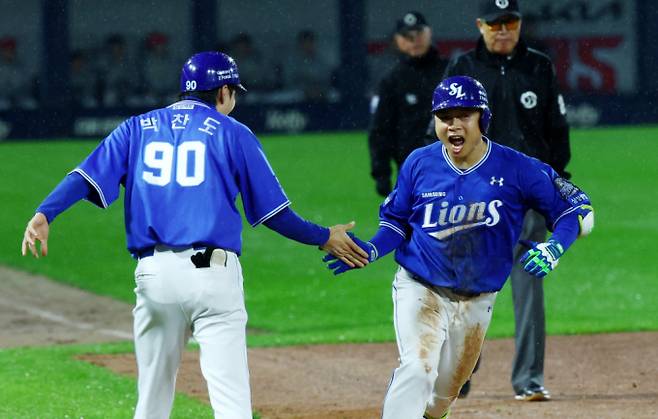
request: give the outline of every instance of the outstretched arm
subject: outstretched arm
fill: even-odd
[[[47,243],[49,232],[49,224],[61,213],[80,200],[88,196],[92,191],[89,185],[84,178],[77,173],[71,173],[63,179],[41,204],[37,209],[36,213],[28,223],[25,230],[21,248],[21,252],[24,257],[27,253],[28,249],[34,257],[39,257],[36,244],[37,241],[41,243],[41,247],[40,252],[42,256],[46,256],[48,252],[48,247]]]
[[[304,244],[315,245],[335,256],[345,263],[352,267],[364,267],[368,262],[367,252],[365,252],[350,239],[346,232],[354,227],[354,222],[347,224],[340,224],[328,228],[317,225],[300,217],[291,209],[287,207],[275,215],[264,222],[265,226],[288,238]]]
[[[405,239],[396,232],[387,227],[382,226],[368,242],[364,242],[357,237],[349,233],[353,241],[362,249],[368,253],[368,262],[373,262],[389,253],[398,247]],[[322,259],[326,262],[332,262],[326,267],[333,271],[334,275],[338,275],[354,268],[346,264],[332,256],[328,255]]]

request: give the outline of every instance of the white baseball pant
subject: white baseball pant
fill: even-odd
[[[440,417],[458,396],[461,386],[468,380],[477,361],[491,319],[493,307],[497,293],[485,293],[475,297],[464,297],[456,295],[445,288],[430,288],[413,279],[409,272],[400,266],[393,283],[394,322],[401,365],[394,371],[385,399],[382,414],[382,419],[421,418],[426,410],[433,416]]]
[[[157,245],[153,256],[140,258],[135,273],[136,306],[133,311],[135,348],[138,368],[138,401],[134,417],[138,419],[155,418],[160,419],[169,417],[174,397],[176,376],[183,350],[191,334],[200,345],[200,364],[202,373],[207,382],[211,404],[216,418],[229,419],[252,419],[252,413],[246,345],[246,332],[247,314],[245,309],[242,270],[236,253],[215,249],[209,268],[196,268],[189,258],[199,250],[189,249],[177,250]]]

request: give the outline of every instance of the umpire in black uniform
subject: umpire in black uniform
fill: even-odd
[[[426,134],[433,90],[440,80],[448,62],[441,58],[437,50],[432,44],[432,33],[424,16],[418,12],[410,11],[397,21],[394,39],[397,47],[401,53],[399,61],[380,83],[377,94],[372,101],[373,116],[368,139],[371,159],[371,174],[375,181],[377,193],[386,197],[391,191],[391,160],[396,162],[398,169],[413,150],[427,144]]]
[[[487,92],[493,116],[488,133],[491,139],[548,163],[563,177],[570,178],[565,169],[570,158],[569,130],[565,116],[566,111],[564,101],[558,90],[554,69],[549,56],[528,47],[520,37],[522,18],[517,0],[486,0],[482,5],[481,13],[476,22],[481,35],[475,49],[456,57],[449,63],[444,76],[467,75],[475,78],[483,84]],[[549,400],[551,395],[544,387],[544,374],[545,328],[543,282],[529,275],[517,264],[512,271],[511,280],[515,317],[515,354],[512,371],[512,384],[518,400],[534,401]],[[543,217],[534,211],[526,213],[521,239],[541,242],[545,240],[547,229]],[[520,244],[515,248],[514,259],[518,260],[528,249]]]

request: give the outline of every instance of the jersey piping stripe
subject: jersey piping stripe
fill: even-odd
[[[380,221],[379,225],[383,227],[387,227],[391,229],[401,236],[406,239],[406,234],[400,229],[396,226],[391,223],[384,221]]]
[[[454,171],[460,175],[466,175],[474,171],[484,163],[487,159],[491,152],[492,146],[491,141],[487,139],[487,150],[482,158],[473,166],[465,170],[460,169],[456,166],[454,164],[450,158],[446,147],[442,143],[442,153],[444,158],[448,164]]]
[[[554,230],[556,226],[560,219],[569,214],[579,209],[579,207],[571,207],[559,215],[554,223],[553,222],[552,229]]]
[[[68,174],[76,172],[85,178],[94,188],[97,192],[101,200],[101,202],[103,206],[103,208],[108,208],[108,205],[103,193],[101,189],[97,183],[87,174],[81,169],[77,168],[72,171]]]
[[[288,200],[283,203],[276,208],[271,211],[256,222],[252,224],[252,228],[266,221],[280,211],[287,207],[292,203]]]

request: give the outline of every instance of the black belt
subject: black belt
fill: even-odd
[[[141,259],[147,257],[154,256],[155,246],[150,246],[138,250],[133,253],[133,256],[137,259]],[[192,248],[195,250],[200,250],[204,249],[209,246],[202,244],[194,244],[187,247],[173,247],[170,249],[187,249]]]
[[[411,277],[418,282],[432,289],[438,288],[442,288],[458,296],[468,298],[472,298],[480,296],[483,293],[468,291],[468,290],[438,286],[430,283],[430,282],[408,270],[407,271]]]
[[[480,296],[482,293],[471,292],[471,291],[457,289],[453,288],[449,288],[450,291],[455,294],[464,297],[471,298]]]

